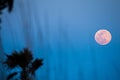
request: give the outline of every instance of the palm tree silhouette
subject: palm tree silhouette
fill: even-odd
[[[42,61],[44,60],[40,59],[37,59],[33,60],[33,57],[31,51],[29,51],[26,47],[23,51],[19,52],[15,51],[10,55],[6,55],[7,57],[6,61],[3,63],[6,64],[10,69],[14,69],[14,68],[19,66],[22,70],[21,72],[14,72],[9,75],[8,74],[7,80],[10,80],[11,79],[19,73],[20,73],[20,80],[32,80],[30,78],[32,77],[30,75],[34,76],[35,75],[35,71],[41,66],[43,65]]]

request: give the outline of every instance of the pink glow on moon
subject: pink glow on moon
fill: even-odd
[[[95,34],[95,39],[97,43],[101,45],[105,45],[109,43],[110,42],[112,37],[110,32],[104,29],[100,29],[102,30],[98,30]]]

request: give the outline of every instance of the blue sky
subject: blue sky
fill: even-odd
[[[44,66],[37,71],[37,79],[48,80],[120,80],[120,76],[119,78],[120,72],[120,46],[119,48],[120,42],[120,8],[119,10],[120,5],[120,1],[118,0],[34,0],[34,2],[31,0],[17,0],[14,4],[14,8],[12,13],[10,14],[5,10],[3,16],[2,14],[2,19],[3,23],[2,24],[2,39],[3,43],[4,51],[5,52],[9,54],[14,50],[21,50],[25,47],[27,47],[32,50],[35,57],[39,57],[44,59]],[[98,29],[106,29],[110,31],[112,36],[112,40],[111,41],[108,45],[102,46],[96,43],[94,39],[94,35]]]

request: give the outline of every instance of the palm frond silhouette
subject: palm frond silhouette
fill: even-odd
[[[33,60],[33,56],[31,52],[32,51],[29,51],[26,47],[23,51],[19,52],[15,51],[10,55],[6,55],[7,57],[6,61],[3,63],[5,64],[9,67],[8,68],[12,69],[19,66],[22,70],[20,73],[20,79],[23,80],[30,80],[30,76],[28,75],[32,74],[30,75],[35,75],[35,71],[41,66],[43,65],[42,61],[44,60],[40,59],[37,59]],[[11,74],[7,77],[7,80],[9,80],[19,73],[20,72],[15,72]]]
[[[12,12],[13,8],[14,0],[0,0],[0,16],[2,14],[2,10],[6,8],[8,8],[8,11],[9,13]],[[0,19],[0,24],[2,21],[0,17]]]
[[[0,10],[2,10],[7,7],[8,7],[8,11],[11,12],[13,7],[14,0],[0,0]]]

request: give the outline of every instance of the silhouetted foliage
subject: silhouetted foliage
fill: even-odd
[[[19,73],[15,72],[11,74],[7,77],[7,80],[9,80],[14,77],[14,76],[18,74]]]
[[[31,51],[29,51],[26,47],[23,51],[19,52],[15,51],[10,55],[6,55],[7,57],[6,61],[3,63],[5,64],[11,69],[12,69],[19,66],[20,68],[21,66],[22,71],[20,73],[20,79],[23,80],[30,80],[29,75],[32,75],[30,74],[35,75],[35,71],[41,66],[43,65],[42,61],[44,60],[40,59],[37,59],[33,60],[33,57]],[[7,77],[7,80],[11,79],[13,77],[18,73],[20,72],[15,73],[17,72],[15,72],[11,74]]]
[[[34,72],[38,69],[41,64],[42,66],[42,60],[41,59],[37,59],[33,61],[32,64],[31,68],[30,69],[30,73],[34,74]]]
[[[13,7],[13,2],[15,1],[11,0],[0,0],[0,11],[7,7],[8,7],[8,11],[11,12]]]
[[[8,12],[11,12],[13,10],[13,6],[14,0],[0,0],[0,16],[2,14],[2,10],[6,8],[8,8]],[[0,17],[0,24],[2,22]]]

